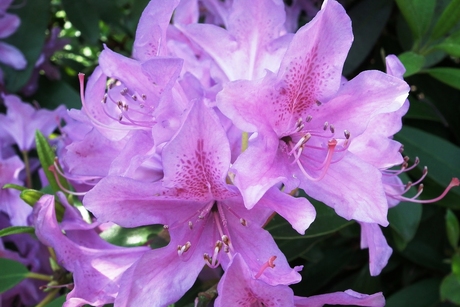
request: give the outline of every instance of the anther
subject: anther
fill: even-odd
[[[239,220],[241,225],[246,226],[247,226],[247,222],[244,218],[240,218],[240,220]]]
[[[188,223],[189,228],[192,230],[193,228],[193,224],[190,220]]]
[[[275,261],[277,257],[275,256],[271,256],[268,261],[263,264],[259,271],[254,277],[257,279],[262,275],[265,270],[266,269],[270,267],[270,268],[274,268],[275,266],[274,261]]]
[[[405,162],[409,162],[410,158],[408,156],[404,156],[404,158],[403,158]]]
[[[120,101],[117,101],[117,105],[120,110],[122,109],[123,105],[122,101],[118,100]]]
[[[347,140],[350,138],[350,132],[348,130],[344,130],[344,135]]]
[[[122,113],[121,115],[120,113],[118,120],[119,118],[120,123],[122,121],[123,117]]]
[[[332,124],[329,126],[331,133],[335,134],[333,133],[335,133],[335,129],[333,125]]]
[[[125,95],[128,91],[128,89],[127,88],[123,88],[120,92],[121,95]]]
[[[140,104],[140,108],[144,108],[144,105],[142,104]]]
[[[320,106],[322,103],[321,102],[317,100],[316,102],[317,106]]]
[[[145,99],[147,98],[145,94],[142,94],[141,96],[143,100],[147,100]]]
[[[227,235],[223,235],[222,238],[223,243],[227,246],[230,244],[230,240],[228,236]]]
[[[100,101],[105,104],[107,100],[107,93],[105,93],[102,100]]]
[[[404,145],[401,145],[401,146],[399,150],[400,153],[403,153],[404,151]]]
[[[308,122],[310,122],[312,120],[312,116],[310,115],[307,116],[305,121]]]
[[[124,110],[127,111],[128,111],[128,108],[129,110],[128,104],[125,104],[123,107]]]
[[[135,101],[137,101],[137,96],[136,95],[132,95],[131,98]]]
[[[181,246],[182,245],[178,245],[178,254],[181,255],[189,250],[191,246],[191,244],[188,240],[185,245]]]
[[[326,131],[329,125],[330,124],[326,121],[324,124],[323,129],[325,131]]]
[[[169,228],[169,225],[165,225],[162,227],[166,230],[170,229]]]

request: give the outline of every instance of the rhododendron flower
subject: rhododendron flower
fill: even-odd
[[[88,304],[99,306],[113,302],[119,290],[120,277],[125,270],[148,250],[148,247],[125,248],[112,245],[101,239],[95,229],[100,224],[87,224],[81,217],[77,209],[70,206],[64,196],[60,194],[59,199],[66,209],[61,225],[56,219],[54,195],[43,195],[34,207],[34,223],[36,230],[36,234],[42,243],[53,248],[56,253],[58,263],[73,274],[73,289],[67,296],[67,300],[64,306],[81,306]]]
[[[277,266],[260,278],[271,285],[296,283],[301,279],[296,269],[290,268],[284,256],[278,249],[270,234],[261,228],[275,210],[289,220],[297,231],[303,233],[313,220],[315,215],[314,210],[305,199],[292,197],[275,188],[270,190],[260,201],[263,205],[250,211],[245,208],[239,191],[232,185],[226,184],[228,168],[230,164],[230,149],[225,133],[215,114],[200,101],[196,101],[177,135],[162,149],[164,176],[162,181],[153,183],[120,177],[109,176],[101,180],[83,199],[84,205],[101,221],[112,221],[124,227],[133,227],[152,224],[164,224],[171,237],[171,241],[168,246],[148,252],[125,273],[122,289],[116,301],[116,305],[132,304],[139,306],[163,306],[180,298],[193,283],[204,265],[215,267],[221,264],[225,270],[231,258],[236,253],[240,253],[253,271],[257,272],[264,263],[274,255],[278,258]],[[156,262],[155,266],[147,265]]]
[[[35,109],[31,105],[24,102],[17,96],[13,95],[1,95],[7,108],[7,115],[0,114],[0,125],[15,141],[21,151],[27,151],[35,147],[35,143],[34,139],[36,130],[40,131],[45,135],[51,134],[58,126],[61,118],[60,113],[64,111],[64,107],[62,106],[53,111],[42,109]]]
[[[11,14],[5,12],[14,0],[2,0],[0,3],[0,39],[8,37],[16,31],[19,26],[21,21],[18,16]],[[16,69],[24,69],[27,64],[26,60],[22,52],[15,47],[9,44],[0,41],[0,62],[10,66]],[[0,82],[2,82],[1,78]]]
[[[387,204],[380,171],[349,152],[348,148],[354,137],[364,132],[374,115],[399,109],[407,96],[409,88],[405,82],[378,71],[366,71],[342,85],[341,74],[344,61],[352,41],[352,35],[350,21],[343,8],[334,1],[325,1],[321,10],[314,19],[295,34],[284,56],[277,74],[269,72],[263,79],[252,81],[238,81],[227,83],[217,97],[218,107],[242,130],[254,133],[250,140],[248,149],[238,158],[233,167],[236,173],[235,183],[241,191],[247,207],[251,209],[261,196],[273,185],[282,182],[288,191],[300,186],[309,195],[334,208],[344,218],[387,225]]]

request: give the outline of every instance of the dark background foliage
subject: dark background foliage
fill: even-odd
[[[419,178],[425,165],[430,167],[421,199],[431,199],[442,193],[452,177],[460,177],[460,0],[348,0],[342,1],[352,20],[355,39],[344,69],[344,74],[348,79],[367,69],[384,70],[384,56],[396,53],[406,67],[406,81],[411,85],[410,108],[404,119],[404,128],[395,138],[404,144],[404,154],[410,157],[411,164],[418,155],[422,163],[401,177],[405,182]],[[390,226],[382,230],[394,252],[387,266],[379,276],[371,278],[368,268],[368,252],[360,249],[359,225],[339,218],[329,207],[312,200],[318,212],[317,219],[304,237],[295,233],[287,222],[277,216],[266,226],[293,265],[304,265],[302,282],[293,286],[295,294],[305,296],[349,289],[365,293],[384,292],[388,307],[415,306],[419,307],[460,305],[460,258],[458,221],[460,205],[460,188],[452,190],[445,198],[433,204],[402,203],[389,212]],[[53,109],[63,103],[69,108],[80,108],[77,73],[81,72],[90,75],[97,63],[98,56],[104,45],[119,53],[130,56],[138,19],[149,0],[24,0],[15,1],[9,12],[20,16],[22,23],[18,31],[4,41],[16,46],[23,52],[28,62],[27,69],[20,71],[1,65],[5,75],[4,92],[22,94],[24,101],[37,102],[43,107]],[[68,45],[51,56],[51,63],[60,70],[61,79],[49,80],[44,71],[40,72],[38,90],[31,96],[24,95],[23,89],[31,77],[35,64],[53,27],[60,27],[60,37],[68,40]],[[199,296],[199,306],[206,306],[213,295],[212,283],[198,281],[195,285],[176,306],[192,306],[194,298]],[[127,245],[127,237],[134,235],[150,240],[159,230],[154,227],[136,229],[120,229],[107,235],[106,239],[115,244]],[[64,297],[60,297],[48,306],[60,306]],[[299,20],[299,26],[307,22],[308,18],[303,14]],[[198,294],[209,289],[208,295]]]

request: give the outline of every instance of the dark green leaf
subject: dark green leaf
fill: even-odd
[[[458,252],[452,257],[451,270],[452,268],[452,273],[460,279],[460,254]]]
[[[27,1],[27,5],[15,5],[16,8],[11,13],[18,15],[21,19],[21,24],[17,31],[11,36],[3,40],[4,41],[19,48],[24,55],[27,61],[27,65],[26,69],[18,71],[8,66],[2,66],[6,80],[6,86],[9,92],[18,92],[28,81],[42,50],[45,40],[48,23],[50,0],[35,0],[33,1]]]
[[[415,235],[419,225],[421,219],[422,213],[422,206],[416,203],[412,203],[402,202],[397,206],[390,209],[388,215],[390,226],[399,236],[402,239],[407,243],[411,241]]]
[[[0,293],[4,292],[9,289],[13,287],[24,279],[25,279],[28,272],[27,268],[22,264],[18,262],[5,258],[0,258]]]
[[[413,34],[414,38],[418,39],[422,38],[427,31],[430,25],[432,18],[436,2],[433,0],[395,0],[400,10],[408,24]]]
[[[460,304],[460,278],[459,278],[453,274],[450,274],[444,278],[441,284],[440,289],[441,299],[444,301],[449,301],[456,304]]]
[[[409,155],[413,159],[417,156],[420,158],[421,162],[418,167],[421,168],[425,165],[428,166],[428,176],[442,186],[447,186],[453,177],[458,177],[460,173],[460,148],[436,136],[414,128],[409,127],[405,127],[394,137],[404,145],[404,154]],[[460,188],[453,188],[450,193],[454,193],[460,196]]]
[[[62,307],[66,300],[66,295],[63,295],[59,297],[53,300],[53,301],[46,305],[46,307]]]
[[[460,21],[460,0],[452,0],[449,4],[444,10],[441,16],[438,20],[434,27],[431,37],[433,39],[437,39],[442,37]]]
[[[401,53],[398,57],[403,64],[406,69],[406,71],[403,77],[407,77],[412,75],[420,71],[425,63],[425,57],[411,51]]]
[[[460,69],[454,68],[450,68],[442,67],[440,68],[434,68],[426,70],[427,73],[438,80],[447,84],[457,89],[460,89]]]
[[[12,226],[0,230],[0,237],[16,234],[25,233],[35,233],[35,231],[34,227],[22,226]]]
[[[80,109],[81,107],[80,97],[77,91],[69,85],[69,84],[62,80],[55,81],[51,81],[46,78],[40,78],[39,85],[40,90],[36,94],[33,98],[40,103],[40,105],[49,109],[54,109],[63,104],[69,109],[73,108]]]
[[[446,216],[445,215],[446,223],[446,230],[448,239],[450,244],[454,250],[457,249],[459,240],[460,233],[459,224],[458,220],[454,213],[451,210],[447,209]]]
[[[115,1],[111,0],[90,0],[92,6],[97,10],[98,14],[102,20],[113,25],[120,25],[120,22],[123,16],[123,12],[122,11],[117,5]]]
[[[404,288],[391,296],[387,299],[385,307],[404,307],[411,306],[424,307],[428,307],[433,306],[433,304],[439,301],[439,296],[438,292],[440,281],[439,279],[425,279],[408,287]]]
[[[441,50],[447,53],[452,56],[456,57],[460,57],[460,31],[458,31],[452,34],[443,41],[437,45],[433,46],[433,48]]]
[[[366,58],[374,46],[388,20],[393,6],[393,2],[389,0],[368,0],[364,1],[360,1],[348,11],[350,17],[352,21],[354,40],[344,66],[344,75],[347,75],[353,72]]]
[[[96,44],[98,40],[99,36],[99,17],[95,8],[89,0],[62,0],[62,4],[65,10],[67,16],[69,20],[77,29],[81,31],[82,36],[91,44]]]

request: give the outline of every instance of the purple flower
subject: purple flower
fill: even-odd
[[[35,147],[34,139],[36,130],[40,131],[47,136],[53,132],[60,123],[60,113],[64,111],[64,107],[60,107],[53,111],[42,109],[37,110],[29,104],[22,102],[18,96],[12,95],[1,95],[7,108],[7,115],[0,114],[0,127],[4,129],[15,141],[21,151],[27,151]]]
[[[295,229],[303,233],[314,219],[314,209],[308,205],[305,199],[291,197],[275,188],[268,191],[266,197],[261,198],[261,206],[249,211],[245,208],[240,194],[236,187],[227,183],[227,174],[230,161],[230,148],[224,131],[213,111],[203,105],[201,101],[196,100],[178,134],[162,150],[164,177],[160,182],[146,182],[120,177],[109,176],[102,180],[86,194],[83,203],[101,222],[112,221],[124,227],[133,227],[152,224],[164,224],[171,237],[171,241],[168,246],[148,252],[127,271],[123,277],[122,289],[115,303],[120,305],[133,304],[140,306],[160,306],[177,301],[193,283],[204,265],[215,267],[221,264],[224,269],[228,267],[229,262],[235,253],[240,253],[252,270],[257,272],[264,263],[274,255],[278,258],[278,266],[260,278],[271,285],[297,283],[300,277],[295,269],[290,268],[284,256],[277,247],[270,234],[261,228],[273,212],[273,208],[293,223]]]
[[[73,289],[67,296],[67,300],[64,306],[83,306],[84,304],[101,305],[113,302],[119,290],[120,277],[124,271],[147,251],[148,247],[125,248],[111,245],[99,237],[95,229],[99,224],[87,224],[81,217],[77,209],[70,206],[64,196],[60,195],[59,199],[66,209],[62,223],[58,224],[55,213],[54,196],[45,195],[34,205],[34,223],[36,230],[36,234],[42,243],[53,248],[56,253],[58,263],[73,274]]]
[[[8,37],[16,31],[20,24],[20,19],[15,15],[7,13],[6,11],[12,2],[14,0],[2,0],[0,4],[0,39]],[[23,54],[15,47],[4,42],[0,42],[0,62],[10,66],[18,70],[25,68],[27,64],[26,60]],[[0,78],[0,83],[4,81]]]
[[[286,52],[276,75],[270,72],[262,79],[254,81],[237,81],[226,84],[217,97],[218,107],[243,131],[254,132],[250,140],[249,147],[238,159],[233,166],[236,172],[235,183],[241,191],[247,207],[251,208],[268,188],[282,181],[288,191],[300,186],[311,196],[334,208],[344,218],[387,225],[387,205],[380,171],[352,154],[348,148],[354,137],[364,133],[374,115],[399,109],[407,96],[408,85],[399,79],[377,71],[364,72],[342,86],[341,73],[344,61],[352,40],[350,21],[343,8],[336,1],[325,1],[321,10],[315,18],[296,33]]]

